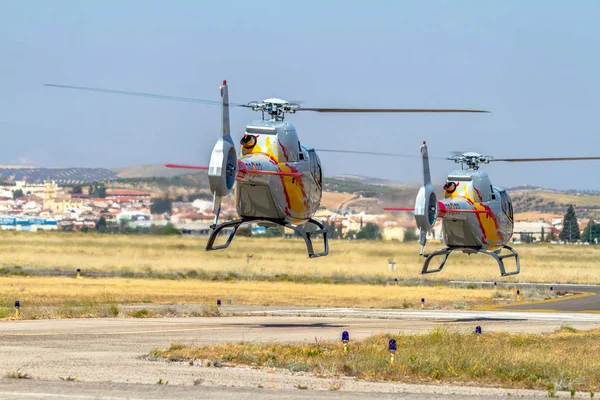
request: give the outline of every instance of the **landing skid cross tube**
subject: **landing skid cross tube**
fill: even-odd
[[[211,230],[206,247],[206,251],[223,249],[229,247],[238,229],[242,224],[261,221],[269,222],[295,231],[304,239],[306,246],[309,258],[313,258],[327,255],[329,250],[327,232],[322,224],[314,219],[310,219],[306,224],[300,226],[289,224],[277,219],[271,219],[248,217],[242,217],[241,219],[233,220],[217,224],[211,225]],[[324,247],[323,252],[315,253],[313,248],[312,237],[321,233],[323,237]],[[234,229],[230,234],[225,244],[215,246],[214,243],[220,232],[228,228]],[[307,224],[312,224],[318,228],[314,231],[308,231],[304,228]]]
[[[479,253],[486,254],[494,258],[497,262],[500,268],[501,276],[506,276],[515,275],[520,273],[520,259],[518,254],[511,246],[505,246],[503,247],[510,251],[510,254],[500,255],[500,251],[496,252],[476,247],[469,247],[451,246],[446,248],[437,250],[429,254],[425,255],[426,259],[423,265],[421,274],[426,274],[440,272],[443,268],[450,254],[455,251],[462,251],[466,253]],[[506,272],[505,266],[503,260],[510,257],[515,257],[516,271]],[[429,265],[432,259],[441,255],[443,258],[440,264],[436,269],[430,270]]]

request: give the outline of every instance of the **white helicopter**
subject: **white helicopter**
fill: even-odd
[[[427,145],[425,141],[421,147],[422,159],[423,184],[417,195],[414,208],[383,208],[390,211],[413,211],[416,223],[420,230],[421,255],[426,258],[421,273],[425,274],[438,272],[442,270],[450,254],[455,251],[471,254],[479,253],[488,255],[494,258],[498,264],[502,276],[517,275],[520,271],[520,256],[509,244],[513,231],[514,225],[512,201],[506,190],[492,185],[491,181],[487,173],[479,169],[480,164],[487,164],[491,162],[536,162],[600,160],[600,157],[554,157],[532,158],[496,158],[472,152],[457,154],[446,159],[461,164],[462,168],[450,172],[444,186],[444,199],[438,201],[431,180]],[[438,218],[442,221],[443,238],[448,247],[436,250],[429,254],[424,253],[427,236]],[[515,258],[516,270],[507,272],[504,263],[505,258]],[[434,257],[443,257],[440,265],[434,269],[429,270],[429,265]],[[502,249],[509,250],[508,254],[501,254]]]
[[[327,255],[329,250],[327,233],[322,224],[312,218],[320,205],[322,193],[322,168],[316,149],[301,143],[295,127],[285,120],[285,115],[303,111],[326,113],[487,113],[481,110],[438,109],[354,108],[332,108],[304,107],[276,97],[242,104],[229,103],[227,81],[220,86],[221,102],[216,101],[96,88],[48,84],[46,86],[123,95],[127,95],[222,106],[222,120],[221,134],[212,151],[208,166],[196,166],[166,163],[166,167],[207,170],[212,194],[215,217],[205,250],[216,250],[228,247],[240,226],[245,223],[257,223],[264,226],[281,226],[292,229],[305,240],[309,258]],[[260,112],[263,119],[249,122],[240,142],[240,153],[238,157],[230,131],[229,107],[241,107]],[[237,181],[235,193],[237,211],[240,218],[220,223],[218,221],[222,198],[232,191]],[[228,228],[232,230],[225,244],[215,246],[215,241],[220,232]],[[320,234],[323,238],[323,252],[314,252],[312,238]]]

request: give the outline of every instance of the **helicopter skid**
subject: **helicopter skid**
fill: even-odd
[[[425,255],[426,259],[422,269],[422,274],[426,274],[440,272],[443,268],[450,254],[454,251],[461,251],[467,254],[472,254],[479,253],[486,254],[494,258],[497,262],[500,268],[501,276],[506,276],[515,275],[520,273],[520,259],[518,254],[511,246],[505,246],[503,247],[510,251],[510,254],[501,255],[498,253],[488,250],[476,247],[471,247],[451,246],[446,248],[437,250],[429,254]],[[516,264],[516,270],[507,273],[505,267],[503,260],[514,256]],[[443,258],[438,268],[431,270],[429,269],[429,265],[432,259],[439,256]]]
[[[229,247],[239,227],[244,223],[259,222],[265,222],[272,226],[280,226],[294,230],[304,239],[306,246],[309,258],[324,256],[328,255],[328,240],[327,233],[322,224],[315,220],[311,219],[307,222],[316,226],[317,230],[308,232],[304,229],[304,225],[300,226],[287,223],[281,220],[249,217],[243,217],[240,219],[232,220],[216,225],[211,225],[211,230],[206,247],[206,251],[223,249]],[[312,237],[319,234],[323,235],[324,248],[323,252],[315,253],[313,248]],[[215,246],[214,243],[217,237],[223,230],[231,227],[233,230],[230,234],[225,244]]]

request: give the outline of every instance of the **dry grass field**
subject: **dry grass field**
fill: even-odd
[[[574,204],[578,206],[600,206],[600,196],[594,195],[580,195],[549,191],[535,191],[529,194],[534,195],[547,201],[552,201],[556,203],[563,204]]]
[[[549,397],[556,397],[556,390],[570,390],[572,394],[583,391],[591,392],[600,390],[600,359],[594,356],[600,349],[600,330],[578,331],[569,327],[563,327],[557,332],[543,335],[498,333],[485,333],[481,335],[455,332],[442,328],[427,334],[378,335],[359,342],[351,342],[347,353],[343,353],[343,345],[338,342],[319,342],[304,344],[275,344],[234,343],[211,346],[199,346],[176,344],[165,350],[154,350],[149,357],[153,359],[167,359],[175,361],[192,360],[202,360],[217,365],[246,365],[311,372],[324,376],[353,376],[359,379],[400,381],[418,383],[433,383],[437,382],[512,388],[531,388],[547,390]],[[397,340],[397,350],[394,364],[390,364],[390,354],[387,350],[390,338]]]
[[[322,197],[321,205],[326,208],[332,210],[339,209],[342,204],[356,196],[350,193],[342,193],[338,192],[324,191]]]
[[[356,307],[407,308],[420,307],[420,298],[426,298],[426,308],[456,308],[475,307],[496,304],[506,304],[516,300],[509,292],[489,289],[446,288],[434,287],[409,287],[398,285],[363,285],[305,284],[285,282],[253,282],[243,281],[217,282],[192,279],[168,280],[116,278],[93,278],[75,279],[71,277],[0,277],[0,317],[12,316],[15,299],[20,301],[23,318],[52,317],[54,311],[58,311],[58,316],[101,316],[106,306],[126,304],[201,304],[214,305],[217,299],[221,299],[223,304],[244,305],[265,305],[332,307]],[[59,307],[59,310],[41,310],[40,307]],[[78,314],[73,313],[76,308],[80,309]]]
[[[81,268],[84,274],[91,271],[109,271],[126,276],[136,272],[152,275],[170,273],[203,277],[207,279],[261,279],[321,282],[336,281],[381,283],[395,279],[417,282],[424,278],[420,274],[423,258],[418,256],[419,247],[418,243],[404,243],[380,241],[330,241],[330,256],[308,260],[303,241],[294,239],[282,239],[236,238],[229,249],[210,252],[203,251],[207,238],[179,237],[102,235],[90,234],[0,232],[1,273],[3,267],[10,270],[16,268],[55,269],[74,272],[76,268]],[[429,275],[425,279],[450,280],[456,279],[567,283],[600,283],[600,246],[588,246],[533,244],[515,246],[521,255],[522,273],[514,277],[501,279],[497,265],[490,257],[479,255],[468,256],[460,254],[452,254],[443,272]],[[396,262],[396,272],[388,271],[388,260],[392,256]],[[440,243],[430,241],[427,246],[430,251],[440,247]],[[247,266],[246,257],[248,253],[254,254]]]

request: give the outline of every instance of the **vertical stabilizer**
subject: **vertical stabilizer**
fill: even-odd
[[[424,185],[431,184],[431,179],[429,161],[427,143],[424,141],[422,146],[420,147],[422,155],[422,165],[423,175]]]
[[[221,89],[222,105],[222,137],[230,137],[230,130],[229,107],[229,103],[228,92],[227,81],[224,79],[223,84],[220,88]]]
[[[424,255],[424,249],[427,239],[427,233],[432,229],[438,214],[438,205],[433,185],[431,183],[431,179],[428,152],[426,143],[425,141],[421,147],[423,175],[423,185],[419,191],[416,198],[414,211],[415,221],[420,230],[420,234],[421,254]]]
[[[208,175],[210,188],[213,195],[213,210],[215,214],[215,225],[217,222],[222,198],[230,193],[234,185],[237,172],[237,157],[234,143],[230,134],[229,105],[228,90],[227,83],[224,79],[222,87],[220,86],[222,101],[222,119],[221,136],[215,145],[212,152],[209,164]]]

